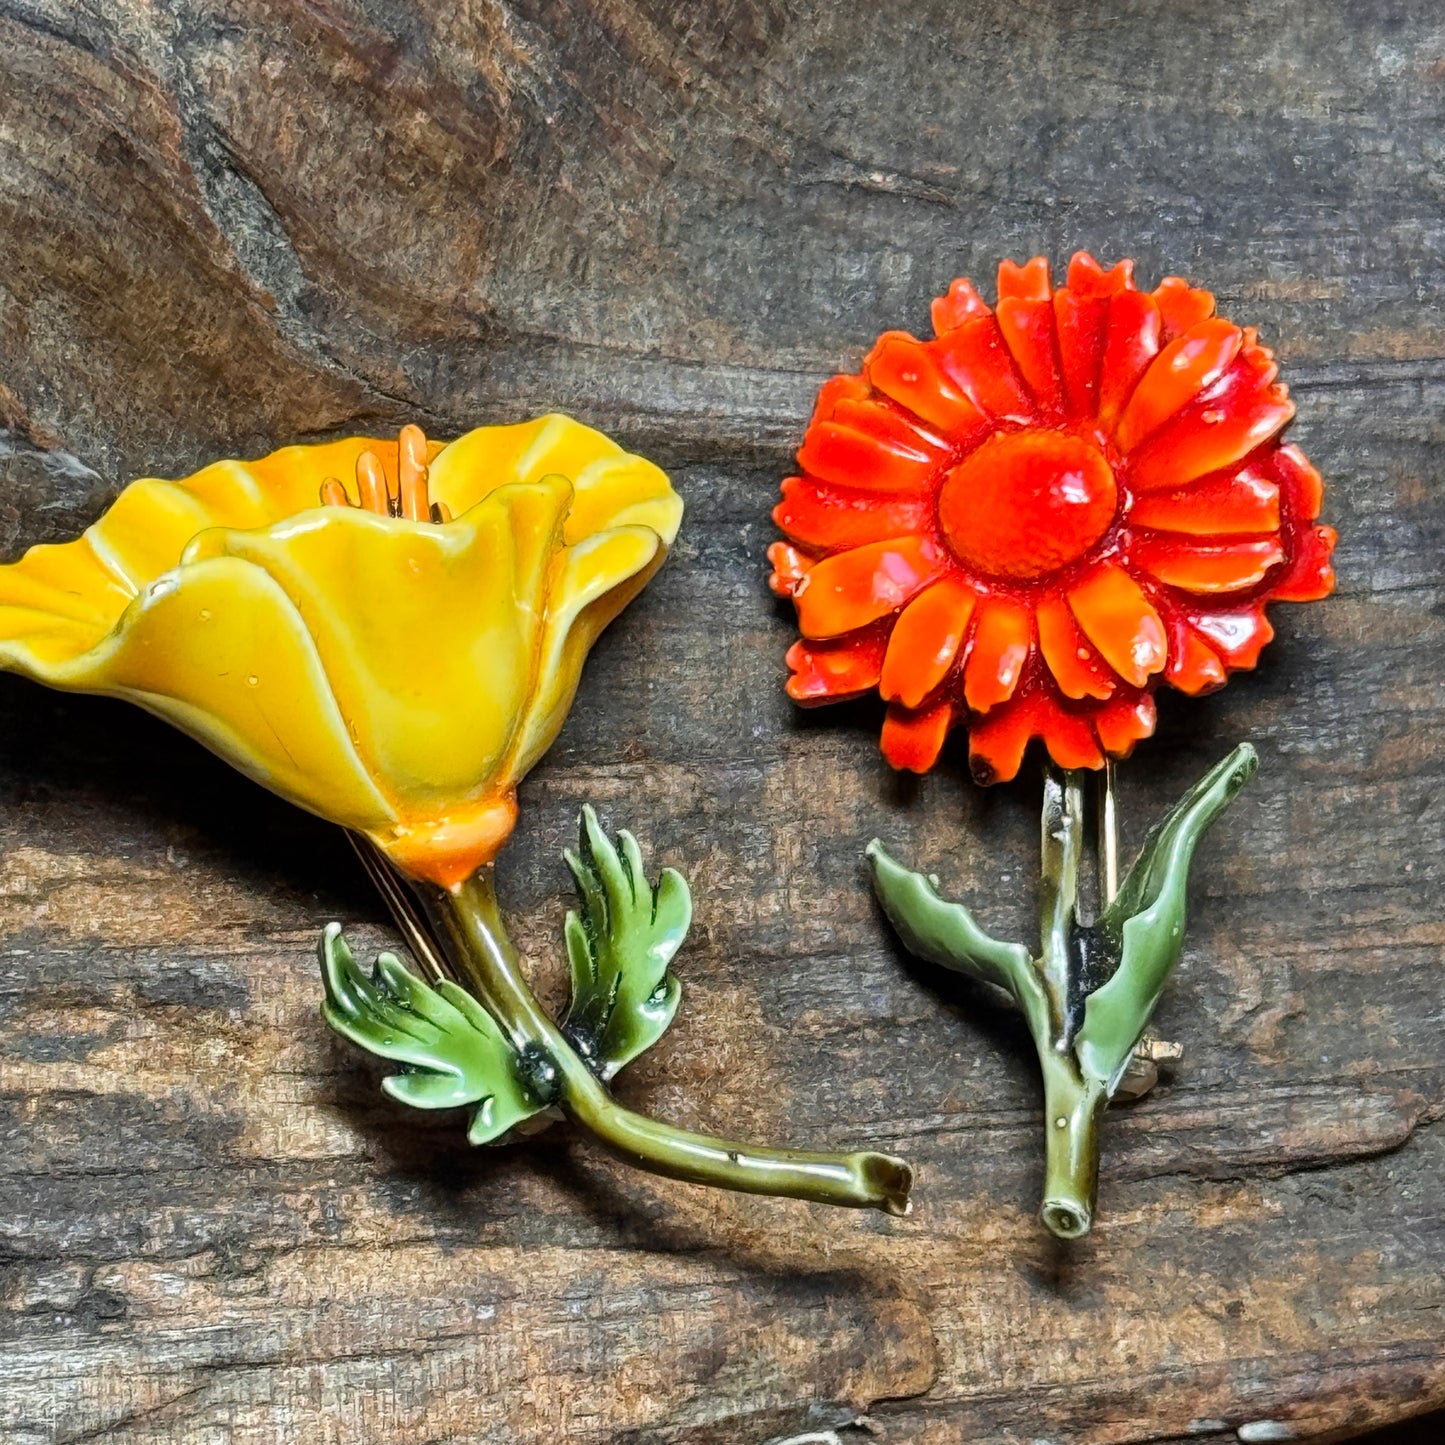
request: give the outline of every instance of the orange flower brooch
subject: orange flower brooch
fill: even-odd
[[[1255,769],[1254,750],[1243,744],[1200,783],[1152,835],[1122,884],[1118,880],[1112,763],[1155,730],[1154,689],[1163,681],[1190,695],[1219,688],[1233,670],[1252,667],[1272,634],[1267,603],[1319,599],[1331,592],[1334,531],[1317,523],[1323,489],[1317,471],[1279,436],[1295,409],[1256,333],[1215,315],[1214,297],[1174,276],[1142,292],[1126,259],[1107,270],[1080,252],[1056,289],[1045,258],[1001,265],[993,308],[962,278],[932,305],[933,339],[887,332],[853,373],[826,382],[774,517],[787,539],[770,548],[773,590],[794,600],[802,639],[788,653],[790,696],[809,706],[878,691],[887,704],[881,747],[894,767],[926,772],[954,726],[967,728],[973,776],[983,784],[1015,778],[1031,739],[1042,742],[1045,759],[1043,933],[1039,953],[989,938],[962,906],[943,902],[926,879],[900,867],[876,843],[869,849],[878,893],[891,919],[914,951],[1007,990],[1029,1021],[1044,1072],[1049,1146],[1042,1218],[1061,1237],[1085,1234],[1094,1216],[1098,1118],[1111,1097],[1146,1088],[1163,1047],[1143,1032],[1182,942],[1185,877],[1196,839]],[[1084,770],[1102,770],[1098,917],[1081,923],[1076,895],[1082,840]]]

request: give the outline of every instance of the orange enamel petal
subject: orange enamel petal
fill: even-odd
[[[1036,418],[1036,407],[1014,364],[995,316],[989,315],[973,319],[934,342],[931,347],[943,372],[988,417],[1025,424]]]
[[[1218,405],[1191,408],[1192,415],[1175,420],[1131,457],[1129,475],[1133,488],[1142,493],[1165,488],[1177,488],[1211,472],[1224,470],[1248,455],[1278,432],[1293,416],[1295,408],[1282,387],[1270,387],[1245,405],[1228,410]]]
[[[1285,388],[1270,383],[1275,367],[1247,348],[1208,395],[1192,403],[1133,452],[1129,459],[1129,480],[1137,492],[1179,488],[1204,475],[1229,468],[1274,436],[1295,414]]]
[[[1233,473],[1205,478],[1184,489],[1143,495],[1134,502],[1128,516],[1129,524],[1161,531],[1201,536],[1223,536],[1277,531],[1281,520],[1279,488],[1260,468],[1250,466]]]
[[[997,280],[997,294],[1000,302],[1006,299],[1045,301],[1050,299],[1052,292],[1052,282],[1047,257],[1039,256],[1032,259],[1021,266],[1007,258],[999,264]]]
[[[1319,473],[1300,450],[1294,444],[1284,444],[1273,455],[1274,468],[1288,496],[1288,510],[1297,520],[1312,521],[1318,517],[1323,502],[1323,483]]]
[[[823,559],[807,574],[794,591],[801,634],[810,639],[832,638],[852,631],[897,610],[938,575],[946,563],[936,547],[927,537],[911,536],[864,546]]]
[[[1312,526],[1304,529],[1292,544],[1296,549],[1288,572],[1271,590],[1271,598],[1283,601],[1302,602],[1319,600],[1334,591],[1335,576],[1330,559],[1338,537],[1334,528],[1326,526]]]
[[[1080,582],[1069,592],[1069,603],[1078,624],[1105,660],[1125,681],[1135,686],[1143,686],[1151,675],[1163,669],[1167,656],[1165,629],[1162,620],[1137,581],[1122,568],[1112,563],[1103,564]]]
[[[964,641],[977,599],[972,589],[956,578],[943,578],[914,598],[903,611],[892,631],[881,676],[880,693],[885,699],[896,700],[909,709],[918,708],[949,672]]]
[[[846,400],[860,400],[868,398],[872,393],[871,383],[864,377],[858,374],[840,374],[832,377],[820,388],[810,421],[810,426],[831,419],[838,404]]]
[[[1133,290],[1124,290],[1110,299],[1098,385],[1098,419],[1105,428],[1110,428],[1128,401],[1138,381],[1162,344],[1162,322],[1157,305],[1150,295]]]
[[[1173,686],[1188,695],[1198,695],[1215,689],[1224,684],[1227,676],[1225,668],[1217,654],[1186,624],[1181,623],[1171,641],[1170,658],[1163,677]]]
[[[1051,295],[1039,300],[1010,296],[1001,298],[996,309],[998,324],[1021,375],[1042,409],[1050,414],[1059,414],[1063,408],[1063,385],[1058,366],[1054,308]]]
[[[1262,602],[1256,602],[1247,607],[1225,611],[1194,612],[1188,613],[1188,621],[1230,669],[1246,669],[1254,667],[1263,648],[1274,637],[1274,630],[1264,613]]]
[[[1147,695],[1138,698],[1122,697],[1106,705],[1093,715],[1093,722],[1100,744],[1111,757],[1123,757],[1129,753],[1136,742],[1152,735],[1155,729],[1157,712],[1153,696]]]
[[[1002,598],[989,598],[980,601],[973,635],[964,668],[965,699],[973,711],[983,713],[1008,699],[1017,687],[1032,646],[1033,636],[1031,610],[1024,605]]]
[[[799,464],[807,473],[835,483],[887,492],[920,491],[927,486],[937,467],[936,455],[920,447],[895,447],[888,440],[829,422],[810,426],[798,456]]]
[[[1097,413],[1099,376],[1110,308],[1108,297],[1078,294],[1072,289],[1062,289],[1055,294],[1054,305],[1060,362],[1066,395],[1073,416],[1092,417]]]
[[[799,584],[811,569],[813,561],[796,548],[784,542],[775,542],[768,548],[767,555],[773,569],[769,579],[770,589],[778,596],[789,597],[794,594]]]
[[[890,705],[885,716],[880,743],[885,757],[895,769],[924,773],[934,765],[940,753],[952,720],[952,705],[944,700],[922,711],[911,711],[895,703]]]
[[[834,409],[833,419],[837,424],[879,439],[898,451],[907,451],[937,459],[949,451],[948,443],[938,436],[917,417],[912,417],[875,395],[865,399],[841,399]]]
[[[972,724],[969,731],[970,753],[970,769],[975,781],[984,786],[1012,780],[1017,774],[1033,732],[1030,714],[1022,707],[1016,705],[1000,708],[986,718]]]
[[[881,495],[822,482],[814,478],[790,477],[782,483],[782,501],[773,509],[773,520],[793,541],[818,552],[836,551],[925,530],[933,505],[927,497],[902,494]]]
[[[918,416],[957,445],[967,445],[990,429],[990,423],[975,404],[944,374],[929,347],[903,332],[885,333],[865,360],[865,369],[877,389]]]
[[[1221,377],[1239,353],[1244,341],[1244,331],[1217,317],[1200,323],[1165,346],[1150,364],[1139,381],[1115,428],[1115,441],[1120,450],[1127,453]]]
[[[1168,342],[1214,314],[1215,298],[1209,291],[1192,287],[1182,277],[1165,277],[1152,294],[1159,308],[1164,326],[1164,340]]]
[[[330,478],[323,482],[320,488],[319,498],[322,505],[339,506],[351,506],[349,496],[339,480],[335,478]]]
[[[933,301],[931,307],[931,319],[936,337],[940,336],[961,326],[969,320],[989,314],[990,309],[967,278],[958,278],[953,281],[946,295]]]
[[[1106,271],[1090,253],[1080,250],[1071,257],[1067,275],[1067,288],[1081,297],[1103,298],[1134,287],[1133,274],[1134,262],[1130,259],[1122,260]]]
[[[1015,775],[1031,738],[1040,737],[1053,760],[1064,768],[1101,768],[1105,758],[1090,723],[1092,712],[1074,713],[1061,706],[1047,691],[1037,689],[1022,694],[971,729],[971,764],[976,779],[982,783],[1007,780]]]
[[[1138,537],[1129,548],[1130,560],[1168,585],[1195,593],[1215,593],[1239,591],[1258,585],[1271,569],[1284,560],[1284,549],[1277,538],[1211,544],[1207,542],[1174,538]]]
[[[1111,696],[1116,686],[1113,673],[1102,664],[1096,652],[1083,635],[1064,601],[1056,595],[1046,593],[1036,604],[1036,616],[1041,652],[1062,693],[1070,699],[1081,700],[1087,697],[1102,699]]]
[[[876,632],[831,643],[794,643],[785,657],[791,674],[786,687],[789,696],[800,705],[811,706],[837,701],[862,694],[877,685],[884,658],[885,639]]]
[[[1034,703],[1033,728],[1037,736],[1041,737],[1050,756],[1058,766],[1067,769],[1096,769],[1103,766],[1104,756],[1089,720],[1090,715],[1076,715],[1061,707],[1045,693],[1040,693]]]

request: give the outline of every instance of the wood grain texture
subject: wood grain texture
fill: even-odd
[[[920,1166],[915,1214],[903,1222],[710,1193],[628,1172],[561,1130],[517,1147],[469,1152],[455,1120],[405,1116],[319,1021],[314,937],[335,916],[370,950],[391,936],[340,840],[142,715],[0,677],[0,1438],[7,1442],[435,1442],[755,1445],[792,1436],[911,1445],[1248,1441],[1351,1432],[1445,1403],[1442,996],[1445,770],[1445,424],[1445,19],[1436,0],[943,4],[626,0],[0,0],[0,542],[7,555],[84,526],[128,477],[415,418],[439,434],[561,406],[668,464],[690,508],[674,559],[596,651],[564,737],[524,788],[523,824],[501,867],[504,898],[550,997],[560,988],[561,850],[583,800],[690,877],[698,906],[678,1024],[620,1085],[627,1101],[678,1121],[765,1140],[896,1146]],[[861,848],[874,833],[1016,937],[1033,915],[1037,784],[976,790],[957,750],[921,784],[888,774],[868,705],[798,716],[780,691],[790,620],[762,589],[767,512],[819,382],[888,326],[924,327],[929,299],[959,272],[989,283],[996,259],[1083,247],[1203,281],[1278,349],[1342,539],[1336,599],[1288,611],[1260,669],[1204,702],[1173,701],[1121,781],[1131,838],[1234,740],[1258,745],[1262,772],[1200,850],[1187,955],[1157,1022],[1188,1051],[1172,1080],[1107,1123],[1100,1226],[1080,1247],[1058,1247],[1036,1225],[1038,1083],[1021,1026],[895,948],[867,893]]]

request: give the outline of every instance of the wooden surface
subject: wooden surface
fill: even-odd
[[[904,1221],[715,1194],[626,1171],[561,1130],[513,1149],[469,1152],[456,1121],[405,1115],[318,1019],[314,937],[334,917],[368,950],[391,936],[340,839],[138,713],[0,678],[0,1437],[7,1442],[591,1442],[748,1445],[779,1438],[906,1445],[1257,1441],[1355,1430],[1445,1403],[1441,901],[1445,336],[1445,19],[1437,0],[956,4],[484,0],[0,0],[0,540],[8,554],[81,527],[126,479],[315,436],[420,420],[438,434],[563,406],[669,465],[690,509],[671,563],[597,650],[564,737],[525,787],[522,825],[500,871],[517,930],[554,998],[566,878],[559,854],[584,799],[692,879],[697,906],[678,1024],[620,1086],[626,1100],[668,1118],[764,1140],[897,1146],[919,1165],[915,1213]],[[1016,936],[1032,916],[1037,784],[978,791],[960,753],[918,786],[888,774],[871,706],[798,716],[780,691],[790,620],[763,590],[766,514],[819,382],[890,325],[925,326],[928,300],[956,274],[1082,246],[1203,281],[1278,348],[1342,538],[1338,596],[1282,615],[1262,668],[1206,702],[1165,702],[1159,736],[1122,773],[1130,838],[1232,741],[1253,738],[1263,769],[1199,854],[1188,952],[1158,1021],[1188,1052],[1172,1082],[1108,1121],[1099,1228],[1079,1247],[1055,1246],[1033,1220],[1041,1169],[1035,1070],[1020,1026],[895,948],[867,893],[860,850],[875,833]]]

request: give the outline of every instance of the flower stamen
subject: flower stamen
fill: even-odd
[[[372,451],[362,451],[356,462],[356,475],[361,506],[376,514],[384,516],[391,514],[390,499],[385,473],[379,458]]]
[[[401,514],[412,521],[428,520],[429,516],[427,449],[425,436],[420,427],[409,423],[401,429],[398,441],[398,469],[400,493]]]
[[[321,485],[320,498],[323,505],[350,506],[356,505],[377,515],[444,524],[452,520],[452,513],[445,503],[433,503],[429,496],[428,442],[420,426],[408,424],[398,433],[397,486],[393,489],[389,483],[383,463],[374,451],[364,450],[356,460],[357,502],[353,503],[346,489],[337,478],[327,478]]]

